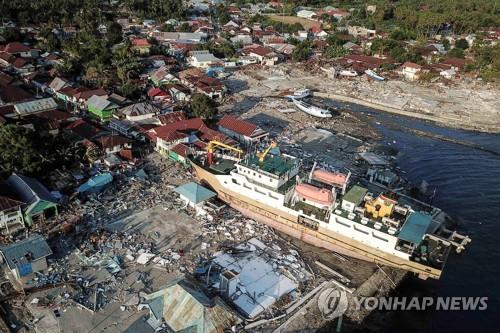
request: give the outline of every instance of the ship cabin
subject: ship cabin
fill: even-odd
[[[308,176],[303,178],[303,181],[296,185],[294,193],[290,200],[284,205],[298,212],[303,217],[299,220],[304,224],[315,229],[319,227],[318,221],[328,223],[332,211],[337,204],[337,193],[343,194],[350,178],[350,172],[345,173],[338,171],[333,171],[321,169],[317,169],[315,163]]]
[[[242,176],[246,182],[283,195],[287,195],[296,183],[296,176],[298,175],[300,167],[300,161],[295,157],[281,153],[276,149],[263,158],[259,157],[258,154],[250,154],[236,164],[236,168],[232,173],[235,179],[242,178]]]
[[[346,227],[350,227],[355,238],[366,238],[365,234],[370,236],[368,242],[378,248],[399,252],[402,257],[435,267],[441,268],[449,252],[449,248],[435,234],[441,224],[434,219],[441,211],[433,208],[429,211],[416,211],[409,205],[404,203],[393,193],[382,193],[375,195],[364,188],[355,184],[342,198],[341,204],[335,210],[336,218],[331,221]],[[428,256],[432,251],[433,257]]]

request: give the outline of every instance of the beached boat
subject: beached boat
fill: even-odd
[[[371,78],[377,81],[383,81],[386,79],[383,77],[378,75],[378,74],[371,70],[366,70],[365,73],[366,74]]]
[[[355,71],[353,70],[341,70],[339,73],[340,76],[353,77],[357,76],[359,74]]]
[[[317,107],[313,105],[308,104],[300,100],[295,99],[291,99],[296,107],[300,110],[310,115],[317,117],[324,118],[328,118],[332,117],[330,111],[322,108]]]
[[[296,89],[292,95],[288,95],[285,97],[292,99],[297,99],[297,100],[306,98],[312,95],[309,89],[298,89],[297,91]]]
[[[342,173],[316,168],[316,163],[311,170],[303,170],[300,159],[280,152],[279,147],[272,145],[262,152],[251,152],[242,157],[241,150],[222,145],[224,149],[234,150],[238,157],[229,159],[216,155],[211,151],[188,156],[199,180],[214,190],[220,199],[247,216],[298,239],[349,256],[414,272],[421,278],[439,278],[451,250],[462,251],[470,239],[446,228],[446,214],[439,209],[393,193],[376,192],[372,189],[350,184],[350,173]]]

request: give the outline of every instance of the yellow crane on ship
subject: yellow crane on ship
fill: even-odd
[[[210,166],[213,162],[213,156],[216,147],[219,147],[227,149],[234,151],[238,153],[238,158],[240,159],[242,154],[245,153],[240,149],[226,144],[216,140],[213,140],[208,143],[207,148],[208,163]]]
[[[277,143],[274,141],[272,141],[270,145],[262,152],[257,152],[256,154],[259,159],[259,163],[263,163],[265,158],[270,151],[272,149],[276,147],[277,147]]]

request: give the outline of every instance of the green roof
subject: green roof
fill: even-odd
[[[268,154],[262,163],[259,162],[259,158],[255,155],[250,156],[241,163],[249,167],[262,170],[271,173],[275,175],[280,176],[284,174],[294,168],[297,164],[297,160],[288,158],[286,158],[281,155]]]
[[[175,189],[175,193],[176,192],[186,197],[190,201],[196,204],[207,200],[211,198],[216,196],[216,193],[215,193],[200,185],[194,182],[191,182],[180,186]]]
[[[367,192],[367,189],[359,186],[355,185],[344,195],[343,200],[359,205],[362,201]]]
[[[399,234],[399,238],[414,244],[419,244],[427,231],[432,221],[432,217],[428,214],[419,212],[412,212],[401,229]]]

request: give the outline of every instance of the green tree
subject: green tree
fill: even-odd
[[[295,48],[292,54],[292,59],[295,61],[301,61],[306,60],[311,52],[311,46],[310,42],[306,40],[298,44]]]
[[[463,58],[465,57],[464,52],[464,50],[460,48],[455,47],[448,52],[448,56],[451,57],[459,58]]]
[[[40,173],[47,165],[47,161],[36,146],[34,146],[35,140],[35,136],[34,132],[23,127],[14,125],[7,125],[3,126],[0,126],[0,149],[2,152],[0,155],[0,167],[3,174],[7,175],[13,172],[18,172],[23,174],[32,175]]]
[[[113,21],[108,25],[107,30],[107,38],[110,45],[114,45],[119,43],[123,40],[122,29],[121,25],[116,22]]]
[[[184,32],[191,32],[192,30],[190,25],[188,24],[190,23],[185,22],[181,24],[179,28],[179,31]]]
[[[160,27],[160,31],[165,32],[174,32],[175,30],[174,26],[170,24],[164,24]]]
[[[343,56],[346,54],[347,54],[347,50],[342,47],[343,46],[335,45],[330,45],[326,50],[326,56],[330,58],[335,58]]]
[[[459,39],[455,42],[455,47],[464,50],[468,48],[469,46],[467,40],[463,38]]]
[[[82,150],[71,144],[63,133],[53,137],[51,134],[41,134],[37,132],[18,125],[0,125],[0,132],[0,171],[5,177],[15,171],[16,172],[32,176],[39,176],[47,173],[54,169],[69,165],[80,159],[83,154]]]
[[[449,50],[450,48],[450,44],[449,40],[445,38],[442,42],[443,46],[444,46],[445,50]]]
[[[126,97],[134,97],[136,94],[138,90],[138,88],[136,84],[131,81],[126,81],[120,88],[120,92]]]
[[[213,118],[217,114],[217,109],[214,102],[211,98],[206,95],[202,94],[193,94],[191,101],[191,107],[193,112],[195,116],[207,119]]]

